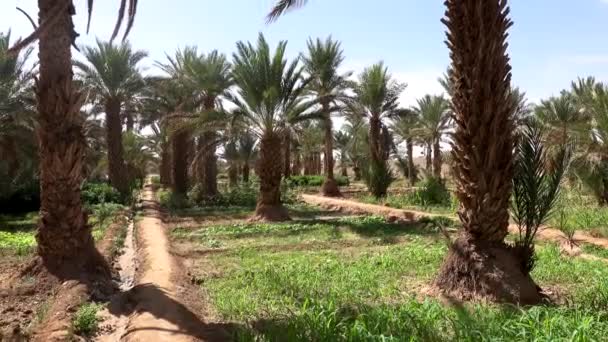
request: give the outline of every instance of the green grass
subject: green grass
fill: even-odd
[[[381,205],[385,205],[393,208],[407,210],[421,211],[438,214],[447,215],[454,215],[457,209],[457,205],[455,202],[448,206],[442,205],[430,205],[424,206],[415,204],[410,201],[409,196],[402,194],[389,194],[386,198],[378,199],[373,196],[365,194],[356,197],[355,200],[365,203]]]
[[[328,220],[297,221],[288,223],[215,225],[200,229],[176,229],[174,239],[200,243],[202,248],[213,248],[207,244],[219,244],[228,250],[204,256],[204,265],[211,265],[221,273],[208,276],[198,275],[217,313],[226,320],[240,322],[233,339],[244,341],[602,341],[608,333],[608,270],[605,263],[561,256],[556,245],[547,242],[538,246],[538,262],[532,276],[541,287],[561,293],[562,306],[541,306],[523,309],[496,305],[468,304],[463,307],[448,307],[432,299],[420,299],[420,288],[430,283],[437,272],[447,248],[435,226],[455,226],[448,219],[440,219],[415,225],[391,224],[378,217],[347,217]],[[284,249],[259,249],[269,243],[286,245]],[[360,241],[356,248],[348,248],[345,241]],[[319,248],[315,243],[324,242],[326,248]],[[297,244],[306,248],[292,248]]]
[[[608,259],[608,250],[598,246],[586,243],[583,243],[581,246],[582,251],[589,254],[594,255],[598,257]]]
[[[89,336],[93,335],[97,331],[99,322],[100,320],[97,316],[98,311],[101,309],[101,305],[94,303],[85,303],[78,309],[74,315],[72,322],[72,328],[74,333],[78,335]]]
[[[0,215],[0,254],[12,254],[21,256],[29,254],[35,249],[36,243],[34,235],[38,218],[38,214],[34,212],[18,216],[14,216]]]
[[[0,215],[0,255],[13,255],[22,256],[30,254],[35,250],[36,246],[35,234],[38,218],[38,212],[33,212],[18,216],[14,216]],[[120,210],[124,208],[122,205],[112,204],[108,204],[104,206],[100,205],[92,206],[92,211],[89,217],[89,224],[93,227],[92,232],[93,236],[96,241],[102,238],[107,228],[112,222],[112,217]],[[103,218],[101,223],[99,218]]]

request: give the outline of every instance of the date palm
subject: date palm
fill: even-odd
[[[511,69],[507,52],[507,30],[512,26],[507,0],[447,0],[444,23],[447,27],[447,43],[452,61],[449,76],[452,92],[452,109],[456,126],[452,143],[453,171],[456,188],[455,193],[461,203],[458,213],[463,226],[458,237],[451,245],[435,283],[444,292],[466,298],[480,296],[499,301],[530,304],[539,302],[542,298],[536,285],[524,268],[513,265],[522,265],[523,256],[505,242],[509,223],[509,205],[512,191],[515,102],[511,98]]]
[[[186,122],[191,119],[191,115],[200,105],[200,97],[197,97],[197,90],[193,87],[193,83],[187,79],[187,69],[199,56],[195,48],[187,47],[176,51],[175,56],[167,56],[167,63],[156,63],[160,69],[166,73],[168,77],[164,79],[164,93],[161,97],[168,112],[164,120],[168,134],[170,138],[172,174],[172,190],[177,197],[185,198],[189,187],[189,151],[192,141],[192,131],[190,125]]]
[[[74,29],[72,18],[76,11],[71,0],[38,0],[39,27],[29,36],[20,41],[11,48],[12,53],[18,52],[37,40],[39,44],[39,77],[36,86],[38,117],[38,141],[40,161],[40,187],[41,195],[40,218],[36,238],[38,247],[37,252],[43,265],[52,273],[63,278],[80,276],[80,271],[94,269],[86,265],[102,265],[103,261],[95,250],[90,227],[87,223],[87,216],[80,197],[80,186],[82,182],[86,145],[83,130],[83,118],[79,110],[85,99],[84,94],[78,90],[73,81],[71,48],[78,36]],[[129,5],[127,11],[126,0],[121,0],[117,24],[113,36],[117,34],[127,12],[127,23],[124,38],[133,26],[137,4],[137,0],[128,0]],[[94,0],[87,1],[90,21]]]
[[[37,160],[35,151],[36,145],[33,94],[30,90],[32,83],[32,73],[26,66],[33,49],[27,49],[16,55],[9,55],[8,52],[11,34],[9,30],[8,34],[0,33],[0,164],[0,187],[1,197],[10,197],[16,184],[32,183],[36,175]]]
[[[334,138],[335,144],[339,154],[340,167],[341,171],[341,177],[348,177],[349,156],[348,155],[349,144],[351,140],[351,136],[343,131],[338,131],[334,133]]]
[[[539,106],[535,109],[535,117],[545,126],[546,130],[545,137],[550,144],[560,145],[564,145],[573,139],[579,137],[586,132],[588,128],[589,118],[579,107],[574,96],[568,93],[564,93],[558,97],[552,97],[547,100],[543,100]]]
[[[580,79],[572,85],[572,92],[582,119],[587,119],[587,124],[579,125],[573,124],[568,128],[580,146],[578,154],[574,161],[574,169],[577,176],[594,194],[600,205],[608,205],[608,142],[608,90],[608,86],[600,82],[596,82],[594,78]]]
[[[184,76],[183,81],[190,83],[201,104],[200,110],[203,114],[191,119],[189,124],[196,128],[193,132],[200,131],[199,144],[200,149],[197,154],[196,167],[200,175],[199,180],[202,186],[202,196],[213,197],[218,194],[217,185],[217,166],[216,149],[220,139],[213,124],[208,122],[210,116],[215,116],[214,120],[227,121],[226,115],[221,115],[222,111],[219,102],[221,98],[226,96],[228,89],[234,84],[230,70],[230,64],[227,60],[225,55],[214,50],[208,54],[198,54],[195,49],[196,57],[188,61],[184,68]],[[209,115],[210,112],[218,112],[213,115]]]
[[[346,91],[349,87],[349,83],[348,79],[352,73],[339,74],[338,70],[344,60],[343,52],[340,43],[329,37],[324,41],[317,39],[315,40],[309,39],[307,45],[308,49],[308,53],[302,56],[305,71],[310,76],[310,82],[308,86],[310,94],[314,96],[322,107],[324,136],[324,171],[325,179],[321,191],[324,196],[335,197],[341,196],[337,183],[334,178],[333,167],[334,169],[333,150],[333,128],[331,116],[337,105],[347,98]]]
[[[254,219],[261,220],[278,221],[290,219],[287,210],[281,203],[280,186],[284,162],[282,143],[287,119],[298,117],[300,121],[306,119],[304,114],[313,104],[302,99],[305,89],[305,85],[302,81],[302,71],[298,64],[298,59],[288,62],[285,57],[286,41],[281,41],[273,53],[264,37],[260,34],[255,48],[251,43],[237,42],[237,51],[233,56],[233,74],[235,82],[239,87],[237,94],[232,100],[238,108],[237,115],[242,118],[260,140],[258,159],[256,163],[256,172],[260,179],[260,193]]]
[[[418,119],[418,127],[414,130],[414,134],[418,136],[421,140],[425,142],[427,146],[427,158],[430,159],[431,157],[430,151],[432,146],[433,157],[432,155],[432,168],[433,174],[437,179],[441,178],[441,172],[442,164],[440,143],[443,137],[451,127],[452,122],[451,118],[451,114],[449,110],[449,102],[442,96],[435,96],[427,95],[417,101],[417,105],[413,110],[417,113]]]
[[[368,186],[375,197],[384,197],[392,179],[387,161],[391,149],[386,144],[388,129],[384,121],[397,113],[399,96],[407,86],[394,80],[383,63],[379,62],[363,71],[353,89],[355,94],[354,98],[350,105],[355,115],[366,117],[369,124],[369,167],[364,170],[368,177]]]
[[[257,140],[253,134],[248,130],[240,133],[238,140],[238,158],[240,163],[242,179],[243,183],[249,183],[250,168],[251,162],[256,159],[257,153]]]
[[[414,161],[413,150],[414,144],[417,138],[415,131],[419,123],[419,112],[407,109],[398,110],[396,118],[394,119],[391,127],[393,132],[406,146],[406,156],[407,160],[405,164],[407,172],[407,177],[410,181],[410,185],[414,186],[417,180],[416,171]]]
[[[128,42],[124,42],[118,45],[97,40],[96,46],[85,46],[81,48],[86,61],[75,61],[74,64],[78,70],[78,76],[82,81],[85,87],[91,92],[94,103],[103,106],[106,120],[106,138],[108,153],[108,166],[110,183],[124,196],[129,195],[130,180],[126,177],[122,138],[122,115],[128,103],[141,92],[145,84],[139,69],[139,64],[147,56],[146,52],[133,50]]]

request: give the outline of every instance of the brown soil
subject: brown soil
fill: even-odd
[[[124,300],[109,309],[113,315],[130,315],[128,325],[121,340],[126,341],[179,341],[226,340],[228,336],[222,328],[214,324],[205,323],[193,312],[197,311],[194,304],[198,301],[195,290],[187,288],[185,277],[181,272],[181,265],[169,254],[169,244],[153,190],[149,186],[144,193],[144,217],[137,225],[137,241],[139,247],[139,256],[142,260],[140,272],[135,287],[124,295]]]
[[[541,304],[544,298],[539,288],[528,274],[522,273],[521,261],[513,248],[503,243],[491,243],[470,238],[463,232],[452,244],[436,279],[435,284],[442,294],[447,296],[465,300],[488,299],[494,302],[502,302],[527,305]]]
[[[326,209],[358,214],[371,214],[384,216],[392,220],[399,219],[410,221],[415,221],[425,217],[435,217],[440,216],[458,219],[453,215],[447,215],[437,214],[420,211],[397,209],[385,206],[363,203],[352,200],[329,198],[314,195],[302,194],[301,197],[307,203],[319,206]],[[561,243],[566,240],[565,235],[559,230],[548,227],[542,227],[537,234],[537,238],[544,240],[553,241]],[[586,243],[602,247],[608,249],[608,238],[594,237],[582,232],[577,232],[574,237],[575,243]],[[509,227],[509,232],[517,232],[517,226],[512,223]]]
[[[0,290],[0,341],[22,341],[26,340],[43,341],[62,341],[69,338],[71,325],[71,316],[80,304],[91,297],[101,299],[108,295],[112,290],[109,278],[105,273],[107,261],[111,259],[113,251],[112,244],[115,236],[121,227],[124,221],[118,220],[107,228],[104,238],[97,243],[97,249],[92,257],[96,266],[100,265],[99,273],[93,270],[91,275],[80,279],[62,280],[47,271],[38,257],[23,258],[3,257],[0,274],[1,283]]]

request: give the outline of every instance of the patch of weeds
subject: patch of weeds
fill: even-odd
[[[23,232],[19,231],[15,232],[10,232],[0,231],[0,252],[18,255],[20,256],[27,255],[33,252],[36,246],[36,242],[35,237],[33,232]]]
[[[206,240],[206,245],[210,248],[219,248],[223,246],[222,242],[216,239],[210,238]]]
[[[97,331],[100,320],[97,316],[98,311],[101,309],[101,305],[94,303],[85,303],[78,309],[74,315],[72,322],[72,326],[74,334],[85,336],[91,336]]]
[[[582,251],[589,254],[595,255],[595,256],[603,258],[608,259],[608,249],[606,249],[600,246],[592,245],[594,244],[583,243],[581,246]]]

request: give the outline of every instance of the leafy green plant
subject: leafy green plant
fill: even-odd
[[[168,190],[160,190],[157,194],[159,202],[161,206],[170,210],[174,210],[186,208],[191,207],[191,204],[187,197],[174,194],[171,190],[167,189]]]
[[[73,332],[78,335],[89,336],[93,335],[97,330],[100,319],[97,317],[97,313],[101,307],[99,304],[93,303],[85,303],[77,310],[73,317],[72,324]]]
[[[562,207],[558,213],[557,217],[555,221],[555,227],[563,233],[571,248],[576,244],[574,238],[574,236],[577,230],[576,227],[569,222],[567,213]]]
[[[386,197],[388,187],[395,179],[390,168],[386,160],[376,161],[370,160],[365,167],[362,168],[363,178],[371,194],[377,198],[382,198]]]
[[[103,203],[123,203],[120,193],[114,188],[110,185],[106,183],[97,183],[89,182],[84,184],[81,190],[81,195],[83,202],[87,205],[93,205]]]
[[[421,183],[419,188],[410,195],[410,199],[413,204],[424,206],[431,206],[436,205],[449,207],[448,206],[452,205],[451,196],[449,191],[442,180],[436,177],[428,176]]]
[[[542,132],[540,126],[536,124],[529,124],[522,129],[520,140],[517,147],[514,166],[512,213],[514,219],[518,226],[519,234],[515,243],[515,247],[521,258],[523,272],[530,273],[534,267],[535,261],[534,240],[539,228],[550,215],[558,197],[561,181],[570,161],[570,147],[564,146],[558,151],[554,160],[549,159],[542,141]],[[549,169],[547,165],[553,165]]]
[[[291,176],[285,179],[285,181],[289,187],[296,187],[317,186],[321,186],[324,181],[324,176],[316,175],[297,175],[295,176]],[[348,177],[340,176],[336,176],[335,179],[339,186],[346,186],[350,185]]]
[[[161,184],[160,181],[160,176],[154,176],[150,177],[151,184],[155,185],[159,185]]]

